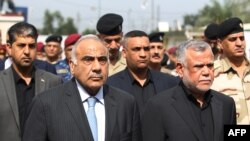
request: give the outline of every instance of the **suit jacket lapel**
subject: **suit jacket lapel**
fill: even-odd
[[[203,140],[204,138],[197,121],[192,109],[191,108],[188,102],[185,98],[185,94],[182,87],[178,86],[177,86],[175,90],[176,91],[173,95],[174,102],[172,104],[176,110],[184,120],[193,132],[194,134],[198,139],[199,140]]]
[[[111,140],[111,138],[114,128],[116,121],[116,117],[117,111],[115,99],[113,95],[115,94],[113,93],[112,92],[107,85],[104,85],[104,92],[103,90],[104,94],[105,107],[106,117],[106,126],[105,130],[106,130],[105,136],[105,140],[107,141]]]
[[[18,105],[17,101],[15,85],[14,80],[12,68],[10,67],[9,69],[5,70],[6,71],[2,73],[4,74],[3,76],[3,80],[1,81],[5,81],[3,83],[5,86],[4,87],[6,91],[7,97],[8,95],[9,102],[11,106],[12,110],[13,111],[17,126],[20,132],[20,125],[19,118]]]
[[[92,132],[91,134],[91,129],[90,129],[86,114],[84,110],[83,105],[81,101],[80,95],[77,89],[77,87],[74,81],[76,81],[73,79],[65,85],[65,89],[64,89],[66,96],[66,104],[78,127],[83,136],[84,140],[93,141]]]
[[[46,79],[45,79],[42,71],[38,70],[36,70],[35,73],[35,95],[37,95],[45,90],[46,86]]]
[[[223,112],[222,105],[217,99],[213,98],[212,98],[211,102],[212,112],[214,124],[214,141],[219,141],[219,137],[220,137],[221,130],[223,130],[221,124],[222,126],[222,120]]]
[[[119,82],[127,82],[125,83],[120,83],[120,84],[124,90],[126,90],[128,93],[133,94],[133,89],[130,78],[129,74],[128,70],[129,71],[127,68],[123,71],[122,72],[122,73],[120,77],[121,81]]]

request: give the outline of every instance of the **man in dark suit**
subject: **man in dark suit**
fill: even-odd
[[[0,71],[3,70],[4,70],[4,63],[5,61],[1,59],[0,60]]]
[[[139,116],[136,104],[134,97],[122,91],[104,84],[108,76],[108,50],[100,39],[94,35],[85,35],[77,41],[72,50],[72,59],[70,62],[71,72],[74,77],[69,81],[60,86],[47,91],[35,98],[31,107],[30,115],[27,121],[23,141],[32,141],[36,140],[43,141],[99,141],[116,141],[120,140],[127,141],[141,141],[141,134]],[[90,99],[96,101],[95,106],[91,106],[89,103]],[[90,113],[92,113],[92,118],[90,118]]]
[[[36,29],[33,25],[27,23],[21,22],[13,25],[7,32],[8,36],[7,45],[8,52],[12,59],[12,65],[7,69],[0,72],[0,136],[0,141],[21,141],[21,136],[22,136],[25,123],[28,116],[27,108],[30,104],[32,99],[37,95],[43,91],[59,84],[62,83],[62,79],[57,76],[34,67],[34,60],[36,56],[36,45],[38,33]]]
[[[148,99],[160,92],[166,89],[173,87],[177,84],[178,79],[168,74],[165,74],[158,71],[154,71],[149,69],[150,49],[149,45],[150,45],[149,39],[146,33],[142,31],[135,30],[127,33],[125,36],[123,43],[123,54],[127,62],[127,68],[124,70],[108,78],[108,84],[128,92],[135,97],[139,107],[140,114],[142,113],[145,105]]]
[[[214,78],[214,70],[213,65],[214,57],[210,46],[205,42],[192,40],[183,43],[177,50],[177,71],[182,80],[179,85],[172,88],[161,93],[155,97],[149,100],[142,118],[142,132],[144,141],[193,141],[197,140],[202,141],[223,141],[223,129],[225,124],[236,124],[236,112],[234,100],[230,97],[210,89]]]

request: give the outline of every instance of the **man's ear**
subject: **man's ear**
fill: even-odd
[[[222,43],[222,39],[218,39],[217,42],[218,47],[221,49],[223,49]]]
[[[179,62],[177,62],[176,65],[176,71],[182,79],[183,75],[183,73],[184,69],[183,71],[184,67],[183,64]]]
[[[70,70],[72,75],[74,74],[74,70],[75,64],[72,60],[71,58],[69,61]]]
[[[8,55],[11,56],[11,49],[12,47],[10,43],[6,43],[6,50]]]
[[[123,46],[122,51],[122,55],[125,59],[126,57],[126,50]]]

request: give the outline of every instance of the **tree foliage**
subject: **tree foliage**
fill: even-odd
[[[96,30],[87,28],[88,29],[85,29],[82,33],[82,35],[91,34],[96,34]]]
[[[56,34],[67,35],[72,33],[76,33],[78,32],[76,27],[72,18],[67,18],[66,21],[59,11],[51,12],[47,10],[46,9],[44,16],[44,20],[43,27],[40,31],[41,34]]]
[[[225,2],[221,3],[217,0],[211,0],[210,3],[211,4],[206,5],[200,10],[199,10],[197,14],[187,15],[184,16],[184,25],[190,25],[194,27],[198,27],[205,26],[210,23],[212,22],[217,23],[219,23],[230,17],[238,17],[242,19],[244,23],[245,22],[250,22],[250,14],[248,14],[250,11],[250,1],[248,0],[225,0],[223,1]]]
[[[231,7],[232,13],[232,15],[238,17],[242,19],[244,23],[249,23],[250,21],[250,13],[249,15],[250,9],[250,1],[248,0],[225,0],[226,2],[233,6]]]

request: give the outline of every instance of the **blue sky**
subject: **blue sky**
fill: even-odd
[[[76,22],[76,26],[80,28],[80,33],[83,29],[88,28],[95,29],[96,23],[100,15],[111,12],[119,14],[123,16],[124,20],[124,24],[123,24],[125,32],[133,29],[144,30],[148,32],[154,24],[151,19],[154,19],[155,23],[159,21],[169,22],[170,26],[173,26],[174,21],[178,20],[182,23],[183,15],[188,14],[195,14],[207,4],[211,4],[210,0],[40,0],[13,0],[17,6],[24,6],[29,8],[29,12],[28,21],[36,26],[36,27],[41,28],[43,24],[44,11],[48,8],[51,12],[54,11],[60,11],[64,17],[72,17]],[[154,11],[152,15],[152,1],[154,6]],[[141,3],[146,3],[146,6],[145,6]]]

